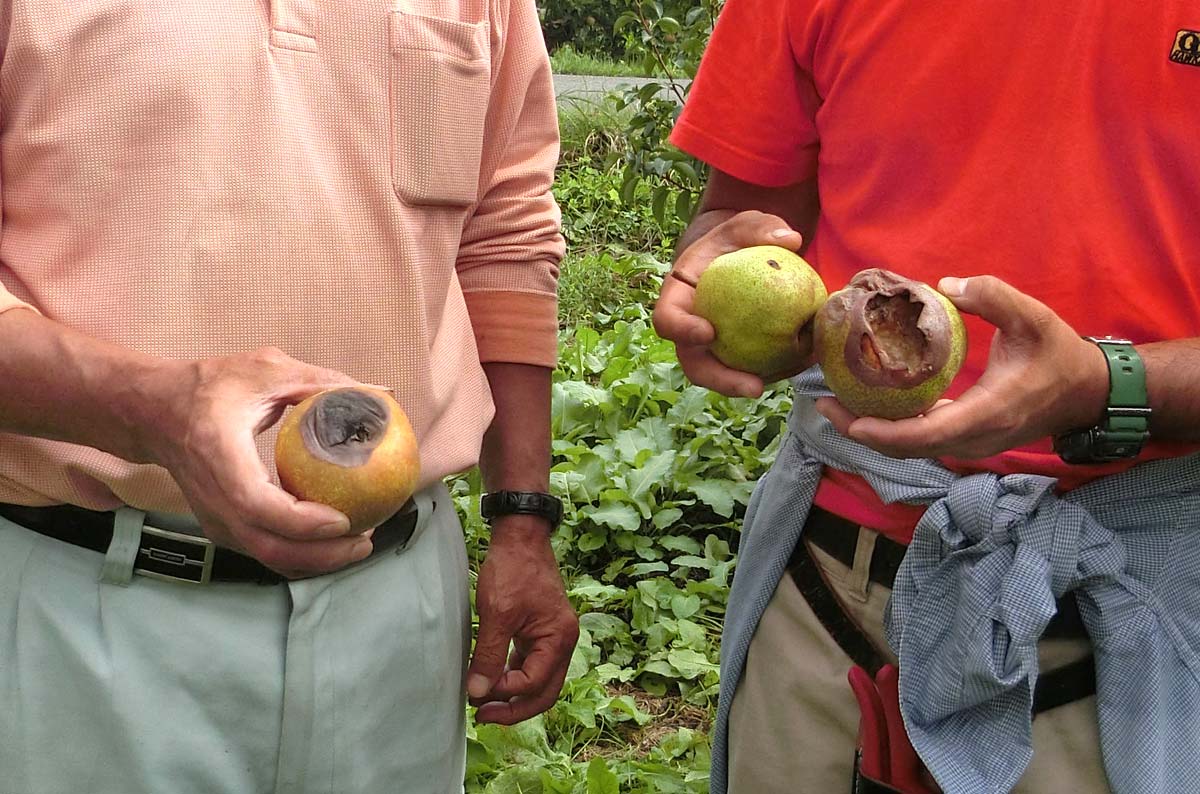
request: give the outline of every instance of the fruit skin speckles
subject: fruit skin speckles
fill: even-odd
[[[702,273],[696,285],[694,311],[713,325],[717,336],[711,348],[715,357],[728,367],[757,375],[767,382],[781,379],[802,370],[811,363],[812,341],[811,319],[827,297],[827,291],[819,276],[802,257],[780,246],[751,246],[716,257]]]
[[[859,271],[844,289],[831,294],[814,319],[814,344],[828,386],[847,409],[857,415],[899,419],[918,415],[932,406],[943,395],[962,365],[967,348],[966,328],[956,307],[944,296],[926,284],[880,269]]]

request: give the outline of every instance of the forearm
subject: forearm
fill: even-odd
[[[548,492],[551,457],[550,419],[551,370],[546,367],[492,361],[483,365],[488,378],[496,409],[495,417],[484,438],[481,452],[480,467],[485,489],[489,491],[506,490]],[[545,522],[535,517],[518,517],[529,520],[498,522],[493,528],[493,533],[502,528],[506,532],[532,531],[546,537]]]
[[[64,441],[94,447],[134,462],[146,462],[146,453],[137,430],[145,421],[146,406],[153,403],[149,395],[163,379],[166,371],[179,365],[90,337],[30,311],[17,309],[0,314],[0,431]]]
[[[1151,437],[1163,440],[1200,441],[1200,337],[1138,345],[1137,349],[1145,364],[1148,396],[1152,413],[1150,425]]]

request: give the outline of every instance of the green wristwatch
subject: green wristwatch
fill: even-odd
[[[1106,356],[1109,372],[1110,389],[1106,409],[1100,423],[1092,427],[1067,432],[1054,437],[1054,449],[1064,462],[1074,464],[1098,463],[1137,457],[1149,435],[1148,427],[1151,411],[1148,402],[1144,364],[1131,341],[1106,337],[1083,337],[1099,346]]]

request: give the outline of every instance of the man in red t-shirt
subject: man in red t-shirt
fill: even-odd
[[[692,381],[729,395],[758,396],[764,385],[757,377],[722,366],[709,351],[714,329],[691,311],[692,283],[714,255],[748,245],[773,244],[803,251],[832,293],[863,268],[882,267],[937,286],[965,312],[970,342],[966,362],[943,403],[922,417],[894,422],[855,417],[833,399],[818,400],[818,410],[851,439],[898,458],[935,457],[954,472],[1026,472],[1057,477],[1061,492],[1144,461],[1190,454],[1200,439],[1200,266],[1200,10],[1184,0],[1139,5],[1098,4],[1084,15],[1077,5],[827,0],[728,0],[671,141],[713,167],[701,205],[679,248],[674,278],[667,278],[654,318],[658,333],[676,343],[679,361]],[[850,665],[894,660],[883,639],[882,616],[895,566],[923,509],[909,505],[884,505],[865,480],[827,467],[790,569],[760,620],[728,713],[728,789],[735,792],[844,791],[850,778],[859,714],[845,675]],[[1080,334],[1130,339],[1144,364],[1150,436],[1137,458],[1069,465],[1051,448],[1053,436],[1100,424],[1110,402],[1110,369],[1103,349]],[[1069,697],[1034,721],[1035,756],[1017,791],[1052,791],[1084,791],[1107,790],[1096,737],[1094,697]],[[1045,671],[1086,662],[1090,644],[1080,628],[1068,626],[1040,646]],[[727,780],[714,775],[713,791],[724,792]],[[827,615],[829,590],[838,615]]]

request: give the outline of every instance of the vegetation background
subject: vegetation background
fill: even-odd
[[[704,174],[703,166],[665,143],[723,0],[644,2],[620,0],[539,0],[543,28],[557,72],[652,76],[658,80],[588,104],[564,103],[559,115],[563,144],[556,185],[568,246],[560,281],[560,363],[553,377],[554,491],[566,503],[566,518],[553,540],[571,602],[581,616],[581,635],[559,703],[539,718],[511,728],[470,723],[466,791],[494,794],[589,794],[707,792],[711,725],[719,680],[718,641],[736,555],[739,524],[755,482],[774,458],[791,396],[782,386],[755,400],[725,398],[687,383],[675,362],[673,346],[654,335],[649,316],[677,238],[695,207]],[[474,471],[451,482],[466,527],[473,572],[486,553],[487,535],[478,514],[479,478]]]

